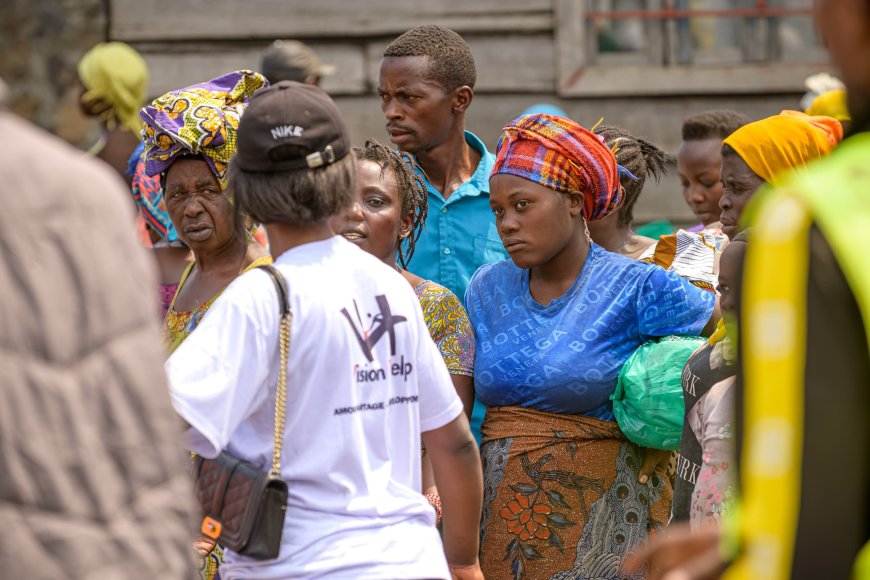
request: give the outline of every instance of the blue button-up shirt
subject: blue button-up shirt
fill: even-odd
[[[495,161],[495,156],[487,150],[485,144],[471,132],[466,131],[465,136],[467,144],[481,154],[481,159],[473,175],[463,183],[446,199],[429,181],[423,172],[418,168],[418,173],[423,179],[428,191],[429,210],[427,221],[416,244],[414,254],[408,266],[409,271],[425,279],[431,280],[448,288],[464,303],[465,292],[472,275],[480,266],[502,260],[508,257],[498,234],[493,213],[489,206],[489,177]]]

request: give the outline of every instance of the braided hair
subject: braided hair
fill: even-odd
[[[412,225],[410,234],[406,241],[400,241],[398,248],[398,262],[402,268],[406,268],[412,257],[415,249],[415,245],[420,235],[428,213],[428,196],[426,187],[421,177],[415,171],[417,166],[412,156],[404,152],[397,151],[383,145],[374,139],[368,139],[363,147],[354,147],[353,151],[357,160],[374,162],[381,167],[381,180],[389,169],[396,179],[400,196],[400,216],[412,215]]]
[[[630,175],[620,170],[620,182],[625,192],[624,200],[618,211],[618,225],[627,226],[633,222],[633,210],[648,176],[653,176],[658,183],[661,176],[667,172],[667,164],[672,160],[670,155],[653,144],[645,140],[634,136],[622,128],[604,125],[599,125],[594,132],[604,138],[606,144],[609,148],[614,149],[618,165],[626,170]]]

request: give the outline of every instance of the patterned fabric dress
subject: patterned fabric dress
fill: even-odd
[[[163,330],[164,340],[167,351],[167,356],[172,354],[178,347],[196,327],[209,308],[221,293],[217,293],[195,310],[182,312],[176,311],[174,307],[175,302],[186,281],[196,264],[194,261],[185,270],[179,283],[175,294],[169,307],[164,320]],[[267,256],[254,261],[245,269],[243,273],[262,265],[272,264],[272,256]]]
[[[434,282],[425,280],[414,288],[421,305],[425,321],[431,337],[438,347],[450,374],[455,375],[473,376],[475,353],[474,334],[465,309],[452,291]],[[425,457],[426,452],[425,445],[421,444],[422,456]]]
[[[174,298],[180,284],[159,284],[159,289],[158,287],[161,310],[161,321],[165,320],[171,304],[173,303]]]
[[[178,295],[195,265],[194,261],[185,269],[165,316],[163,327],[164,340],[167,350],[167,355],[171,355],[195,328],[208,309],[222,293],[218,292],[194,311],[178,312],[173,308]],[[223,553],[219,545],[204,559],[200,566],[200,575],[203,580],[220,580],[218,571],[220,564],[223,560]],[[272,263],[272,256],[266,256],[251,263],[243,272],[246,272],[259,266]]]
[[[523,407],[489,407],[483,426],[482,460],[485,477],[481,543],[481,566],[487,578],[572,580],[577,579],[618,579],[621,559],[647,539],[650,531],[667,525],[673,489],[664,471],[659,468],[645,485],[638,482],[638,473],[643,461],[643,450],[626,439],[616,423],[582,415],[556,414]]]
[[[443,286],[430,281],[423,281],[414,288],[420,302],[426,324],[432,338],[438,347],[451,375],[473,376],[475,349],[474,335],[466,311],[455,294]]]

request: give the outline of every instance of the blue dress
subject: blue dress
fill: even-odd
[[[614,419],[610,400],[621,368],[630,355],[645,341],[667,335],[698,335],[710,318],[715,304],[715,296],[656,266],[641,263],[607,251],[593,243],[582,271],[566,293],[545,306],[534,301],[529,290],[529,271],[517,267],[509,260],[481,267],[472,278],[466,296],[467,311],[476,335],[476,355],[474,374],[476,395],[487,406],[522,406],[555,413],[581,414],[610,421]]]

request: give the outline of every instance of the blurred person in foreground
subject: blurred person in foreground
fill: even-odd
[[[82,156],[80,152],[15,117],[0,105],[0,134],[16,144],[0,159],[3,211],[0,215],[0,324],[3,346],[0,356],[0,445],[3,469],[0,478],[0,569],[4,578],[69,578],[92,579],[152,578],[189,580],[194,572],[190,541],[193,499],[166,387],[153,294],[143,290],[156,284],[152,263],[134,237],[128,199],[123,182],[104,165]],[[5,89],[0,81],[0,103]]]
[[[390,266],[331,231],[328,219],[351,204],[355,193],[355,164],[346,127],[334,102],[318,87],[285,80],[254,96],[239,125],[237,153],[230,163],[230,183],[240,210],[266,226],[278,273],[286,280],[293,319],[289,333],[289,360],[282,370],[279,349],[279,310],[272,279],[259,269],[241,275],[212,306],[207,317],[167,361],[175,410],[191,425],[186,434],[189,448],[205,457],[215,457],[223,450],[261,467],[272,461],[276,385],[279,372],[286,370],[288,402],[280,474],[290,487],[278,558],[257,561],[226,549],[220,573],[223,580],[330,577],[353,578],[439,578],[480,579],[478,544],[482,489],[480,458],[460,401],[439,351],[429,334],[417,296],[406,279]],[[443,504],[444,548],[435,527],[436,513],[421,493],[421,432]]]
[[[865,255],[870,233],[870,65],[870,3],[863,0],[821,0],[816,3],[816,20],[846,84],[853,133],[829,156],[763,193],[748,209],[744,224],[752,225],[738,300],[740,320],[737,439],[742,440],[740,469],[740,509],[723,530],[712,527],[693,534],[679,527],[638,555],[633,564],[651,563],[652,578],[717,579],[728,566],[726,578],[779,579],[870,578],[870,423],[866,418],[870,404],[870,282]]]

